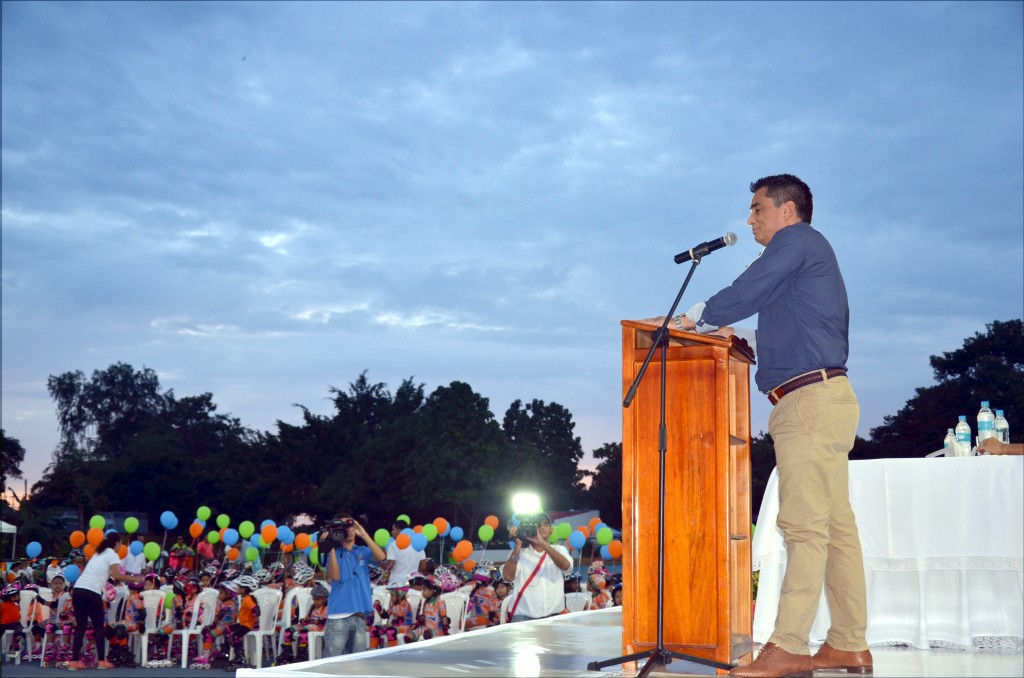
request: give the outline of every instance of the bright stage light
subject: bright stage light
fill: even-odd
[[[513,495],[512,500],[512,507],[515,514],[519,516],[536,514],[542,511],[540,498],[536,493],[526,492],[520,492]]]

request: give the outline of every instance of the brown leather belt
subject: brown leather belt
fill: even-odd
[[[767,397],[773,405],[777,404],[784,396],[802,387],[840,376],[844,376],[848,373],[846,368],[829,368],[825,370],[819,370],[796,377],[771,390],[767,393]]]

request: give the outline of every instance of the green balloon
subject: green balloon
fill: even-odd
[[[403,520],[409,525],[411,525],[411,520],[407,514],[402,514],[397,517],[396,521],[403,521]]]
[[[391,537],[389,532],[384,528],[379,528],[374,534],[374,540],[376,544],[382,548],[386,548]]]
[[[245,559],[250,562],[255,562],[258,557],[258,550],[254,547],[250,547],[246,549],[245,555]]]
[[[105,518],[99,514],[91,516],[89,523],[90,528],[101,529],[105,527],[106,523]]]
[[[133,517],[127,517],[124,522],[124,529],[128,534],[132,534],[136,532],[139,527],[139,522],[137,518]]]
[[[151,562],[156,561],[159,557],[161,553],[159,544],[153,542],[145,544],[143,551],[146,559]]]
[[[211,509],[206,506],[200,506],[196,514],[198,519],[205,521],[209,520],[211,513]]]
[[[164,601],[164,608],[172,611],[174,607],[175,597],[172,593],[171,595],[166,595]]]
[[[241,523],[238,528],[239,535],[244,539],[248,539],[255,531],[255,525],[250,521],[246,520]]]
[[[310,552],[309,559],[311,563],[315,566],[319,563],[319,547],[313,547]]]
[[[427,523],[429,524],[424,525],[421,531],[421,533],[427,538],[428,542],[432,541],[436,538],[438,534],[437,529],[433,524]]]
[[[227,528],[230,524],[230,517],[225,514],[219,514],[216,520],[216,523],[219,528]]]
[[[614,536],[612,531],[609,527],[604,527],[599,530],[597,534],[597,540],[599,544],[603,545],[607,545],[613,540]]]
[[[207,535],[207,541],[211,544],[217,544],[220,540],[220,536],[218,532],[211,530]]]
[[[485,524],[480,527],[478,531],[478,535],[482,542],[486,542],[490,541],[494,535],[494,531],[492,527]]]
[[[553,530],[551,534],[548,539],[549,543],[553,545],[557,543],[559,541],[559,537],[556,531]]]

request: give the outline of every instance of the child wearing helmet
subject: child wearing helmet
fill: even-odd
[[[238,610],[237,601],[238,587],[233,579],[219,583],[218,588],[219,592],[213,622],[203,629],[203,654],[197,658],[189,668],[208,668],[213,662],[228,658],[222,645],[230,626],[235,624]]]
[[[7,584],[0,592],[0,629],[0,633],[13,632],[13,638],[8,650],[9,658],[13,660],[21,651],[20,642],[23,633],[21,622],[21,613],[19,601],[21,588],[16,584]]]
[[[604,561],[600,560],[593,560],[588,571],[588,589],[592,595],[592,600],[591,609],[604,609],[612,599],[610,593],[607,589],[607,585],[609,574],[604,566]]]
[[[60,662],[71,660],[71,645],[65,641],[71,637],[73,631],[74,619],[70,593],[66,589],[66,581],[63,573],[57,573],[52,578],[50,583],[52,595],[49,605],[50,611],[49,620],[45,626],[46,640],[46,651],[43,660],[43,667],[48,668],[56,667]]]
[[[244,660],[244,639],[246,634],[259,628],[260,609],[257,599],[251,594],[260,586],[252,575],[242,575],[233,582],[237,587],[240,601],[237,614],[236,623],[229,626],[226,638],[229,645],[234,651],[235,660],[228,668],[241,668],[246,667]]]
[[[466,630],[485,628],[491,624],[491,618],[496,612],[497,608],[500,604],[497,599],[492,583],[491,571],[485,566],[478,566],[473,573],[474,587],[470,593],[465,626]]]
[[[370,627],[370,647],[374,649],[381,647],[391,647],[397,645],[399,635],[407,635],[414,623],[413,610],[407,598],[408,587],[403,585],[399,580],[386,585],[391,598],[386,610],[378,601],[374,601],[374,608],[380,621]]]
[[[313,587],[311,592],[312,604],[307,616],[298,620],[296,624],[285,630],[283,647],[277,661],[277,665],[308,661],[309,657],[308,640],[308,632],[322,632],[325,626],[327,618],[327,606],[329,593],[325,586],[318,584]],[[293,646],[297,642],[297,650],[293,653]],[[296,575],[301,576],[301,572]]]
[[[414,642],[418,640],[448,635],[448,630],[450,625],[445,602],[439,598],[442,591],[442,583],[433,575],[427,575],[424,580],[421,592],[423,601],[420,613],[405,637],[407,643]]]

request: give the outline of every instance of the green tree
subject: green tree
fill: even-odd
[[[25,454],[25,450],[18,439],[7,436],[4,430],[0,427],[0,456],[2,456],[2,480],[0,480],[0,489],[5,489],[9,478],[22,478],[21,465],[24,460]]]
[[[593,451],[593,456],[598,462],[597,468],[591,475],[591,484],[587,495],[588,501],[588,507],[598,510],[601,517],[607,524],[614,526],[622,526],[622,443],[606,443]]]
[[[530,404],[524,406],[521,400],[514,401],[505,413],[503,427],[506,437],[515,445],[533,449],[538,458],[537,468],[539,472],[532,479],[548,508],[574,508],[583,500],[584,490],[582,482],[584,474],[579,467],[583,454],[580,437],[574,435],[575,426],[570,412],[558,403],[547,404],[541,400],[534,399]]]

